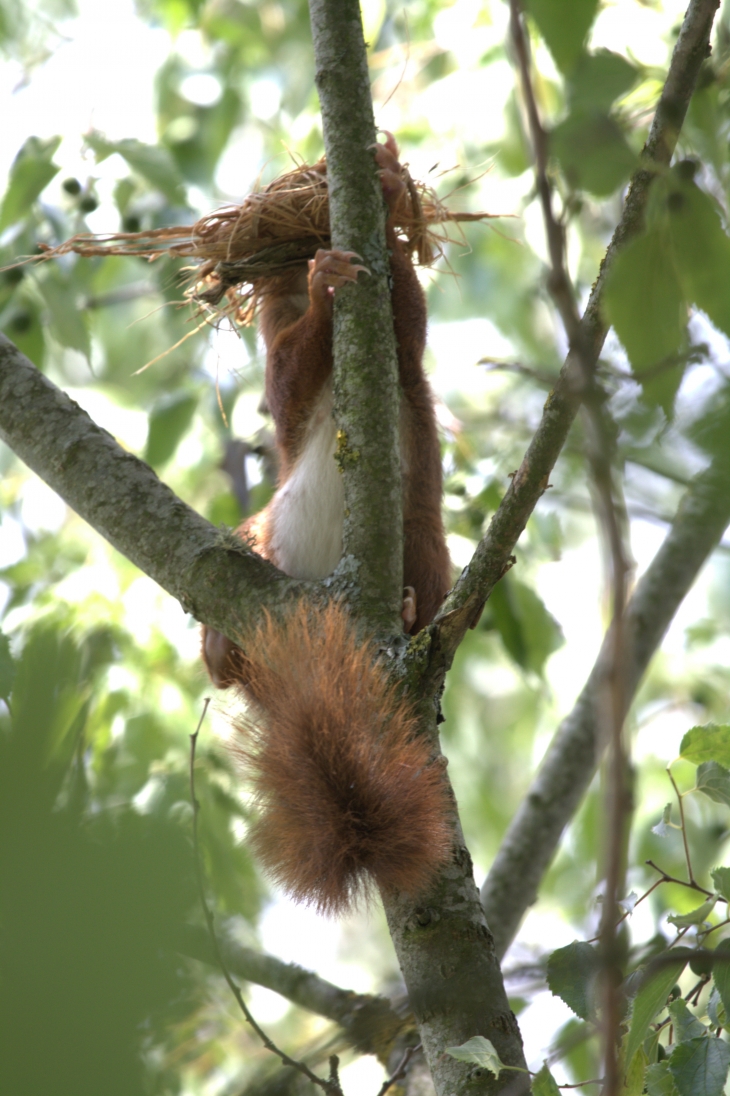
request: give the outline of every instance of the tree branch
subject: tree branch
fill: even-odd
[[[357,609],[377,631],[402,631],[403,541],[402,492],[398,435],[400,402],[397,355],[389,288],[390,263],[386,247],[384,201],[374,158],[375,126],[358,0],[309,0],[316,69],[315,80],[320,98],[326,156],[332,247],[357,252],[370,274],[335,295],[333,336],[335,415],[339,427],[338,457],[345,488],[344,558],[339,567],[351,574],[357,588]]]
[[[374,188],[365,187],[363,179],[377,180],[368,148],[374,136],[366,56],[358,0],[309,0],[327,156],[333,243],[362,253],[374,277],[351,292],[336,295],[334,342],[338,418],[346,438],[346,505],[350,511],[344,548],[357,559],[358,607],[370,624],[401,631],[400,617],[403,551],[399,444],[400,399],[383,234],[383,199],[377,184],[378,218],[368,220]],[[492,1040],[505,1064],[525,1068],[520,1033],[509,1005],[454,805],[454,845],[451,859],[416,904],[409,894],[382,894],[387,920],[438,1096],[490,1096],[503,1090],[506,1082],[452,1058],[443,1051],[479,1033]],[[414,690],[421,717],[418,730],[437,746],[436,706],[425,682]],[[529,1090],[529,1076],[524,1073],[522,1091]],[[359,305],[366,310],[358,322]]]
[[[540,882],[551,861],[563,831],[578,806],[596,770],[603,749],[597,717],[598,699],[604,687],[606,670],[611,660],[611,634],[607,634],[596,662],[571,714],[562,722],[531,785],[504,838],[482,890],[482,899],[499,956],[503,955],[515,935],[525,911],[536,899]],[[624,618],[624,715],[628,711],[643,675],[678,608],[730,521],[730,471],[725,460],[716,459],[706,471],[697,476],[684,496],[668,535],[628,602]]]
[[[83,518],[109,542],[180,602],[184,610],[234,638],[259,620],[263,603],[272,608],[302,591],[303,584],[290,579],[242,545],[233,535],[226,536],[186,505],[160,480],[149,466],[121,448],[110,434],[98,427],[79,406],[55,386],[4,336],[0,333],[0,438]]]
[[[356,993],[341,988],[296,964],[286,963],[276,957],[237,944],[222,934],[219,942],[225,964],[232,974],[246,981],[269,988],[298,1006],[337,1023],[353,1046],[363,1053],[374,1054],[382,1057],[405,1029],[415,1027],[411,1014],[399,1015],[386,997]],[[190,926],[184,940],[184,953],[217,968],[217,961],[208,934],[204,929]]]
[[[692,95],[701,63],[710,53],[709,39],[719,0],[690,0],[643,153],[641,166],[633,176],[620,221],[612,237],[580,324],[575,350],[569,352],[553,391],[548,396],[540,423],[518,471],[513,476],[501,504],[473,556],[432,627],[435,639],[430,668],[437,680],[443,676],[468,628],[474,623],[493,588],[510,564],[510,557],[532,511],[548,485],[550,475],[583,397],[583,364],[594,368],[608,331],[599,310],[607,274],[619,249],[641,230],[650,185],[657,172],[669,164]]]

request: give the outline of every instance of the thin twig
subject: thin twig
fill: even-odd
[[[689,882],[670,875],[658,866],[653,860],[649,859],[644,862],[661,874],[663,878],[659,881],[674,883],[692,889],[701,893],[708,897],[713,897],[715,892],[705,889],[693,879]],[[725,898],[721,900],[727,901]]]
[[[658,887],[668,880],[665,879],[659,879],[648,888],[634,904],[632,908],[625,911],[621,917],[614,923],[617,929],[634,911],[638,905],[642,902]],[[587,941],[589,944],[597,942],[601,936],[597,936]]]
[[[384,1096],[391,1086],[406,1075],[411,1059],[418,1050],[422,1049],[422,1045],[420,1042],[414,1046],[407,1048],[403,1056],[394,1073],[387,1079],[383,1083],[376,1096]]]
[[[548,175],[548,139],[540,119],[530,73],[530,62],[528,44],[522,21],[520,0],[510,0],[510,34],[515,51],[534,154],[536,186],[542,208],[550,259],[549,290],[558,308],[571,346],[581,341],[580,318],[572,285],[567,275],[565,267],[565,227],[554,215],[552,199],[552,187]]]
[[[679,791],[678,787],[671,771],[671,765],[668,765],[666,770],[677,797],[680,815],[680,824],[687,868],[690,883],[695,884],[692,866],[686,831],[686,826],[683,802],[683,798]]]
[[[213,916],[206,900],[198,833],[198,818],[200,807],[195,794],[195,760],[197,740],[210,700],[206,698],[196,731],[190,735],[190,765],[189,769],[191,801],[193,810],[192,836],[196,877],[200,900],[211,941],[219,967],[245,1018],[258,1036],[265,1048],[278,1056],[284,1065],[295,1069],[330,1096],[343,1096],[337,1072],[337,1058],[330,1059],[330,1076],[328,1080],[318,1077],[305,1063],[291,1058],[274,1043],[258,1024],[249,1010],[239,987],[234,981],[224,961],[215,930]]]
[[[684,996],[685,1001],[688,1003],[693,1003],[696,1007],[700,993],[710,980],[711,976],[710,974],[705,974],[700,977],[698,981]],[[691,1001],[694,996],[695,1000]]]
[[[724,920],[720,922],[716,925],[710,927],[703,935],[703,942],[709,934],[717,930],[730,924],[730,916]]]
[[[573,287],[565,267],[565,225],[557,220],[553,208],[553,190],[548,174],[548,141],[539,115],[532,82],[528,43],[522,20],[520,0],[510,0],[511,37],[517,62],[534,153],[536,184],[541,203],[550,259],[548,288],[563,321],[570,346],[578,364],[589,439],[588,457],[596,494],[597,519],[607,547],[610,563],[610,585],[612,597],[611,646],[604,682],[604,703],[600,711],[605,725],[604,736],[610,743],[607,790],[606,794],[607,838],[604,905],[600,934],[604,988],[604,1063],[606,1096],[613,1096],[619,1091],[620,1081],[617,1051],[621,1011],[620,985],[622,978],[617,942],[615,911],[622,883],[626,821],[632,807],[627,783],[628,757],[623,737],[624,709],[624,614],[629,566],[625,543],[625,512],[618,502],[612,465],[611,422],[607,414],[605,394],[596,381],[594,356],[584,333]]]

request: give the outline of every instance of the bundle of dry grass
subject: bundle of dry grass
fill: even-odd
[[[83,256],[128,255],[156,259],[163,255],[192,258],[198,264],[191,268],[187,295],[200,305],[201,310],[216,315],[230,314],[240,323],[251,322],[265,279],[285,273],[289,268],[313,257],[318,248],[330,246],[329,213],[325,159],[313,165],[302,164],[249,195],[241,205],[221,207],[190,226],[170,226],[145,232],[74,236],[56,248],[43,247],[44,260],[73,252]],[[449,239],[448,224],[487,219],[490,214],[451,212],[428,185],[414,181],[405,167],[401,167],[406,188],[396,219],[396,230],[407,250],[422,265],[430,265],[443,254],[443,246]]]

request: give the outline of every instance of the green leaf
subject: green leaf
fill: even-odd
[[[58,269],[49,265],[45,276],[38,284],[50,314],[50,328],[53,335],[62,345],[81,352],[88,358],[90,354],[90,339],[83,315],[78,306],[77,292],[70,280],[65,279]]]
[[[61,168],[52,163],[52,158],[61,143],[61,136],[44,139],[33,136],[28,138],[16,156],[11,167],[8,187],[3,198],[0,208],[0,231],[25,217],[30,207]]]
[[[501,1070],[510,1068],[502,1062],[491,1041],[481,1036],[474,1036],[458,1047],[446,1047],[445,1053],[458,1060],[475,1065],[488,1070],[498,1077]]]
[[[713,200],[693,183],[673,173],[667,200],[669,215],[669,229],[675,251],[677,268],[687,298],[705,312],[715,326],[730,336],[730,239],[723,229],[718,209]]]
[[[727,459],[727,440],[730,433],[730,391],[726,384],[722,389],[715,391],[712,399],[703,406],[702,413],[692,422],[688,424],[688,436],[711,457],[719,457],[724,463]],[[714,621],[716,635],[719,623]],[[725,767],[730,767],[729,762],[724,760]]]
[[[730,806],[730,771],[718,763],[710,760],[699,765],[697,769],[696,788],[714,801]]]
[[[724,898],[730,899],[730,868],[716,868],[710,872],[716,891]]]
[[[511,576],[506,576],[494,589],[489,599],[490,615],[508,652],[517,664],[538,674],[542,674],[546,660],[564,641],[560,626],[539,597],[530,587]]]
[[[726,1011],[720,994],[716,986],[713,986],[707,1006],[707,1013],[711,1023],[716,1027],[726,1028],[727,1024],[727,1019],[728,1015]]]
[[[630,1068],[632,1058],[642,1044],[652,1022],[657,1014],[665,1007],[669,994],[685,966],[688,958],[682,955],[678,960],[660,968],[640,988],[634,1000],[630,1026],[626,1044],[626,1066]]]
[[[637,71],[624,57],[606,49],[600,49],[592,54],[582,54],[571,73],[568,83],[568,93],[571,104],[583,110],[592,110],[607,111],[615,100],[629,90],[637,79]]]
[[[712,970],[714,985],[720,996],[726,1016],[730,1016],[730,938],[720,942],[714,952],[714,956],[726,958],[727,962],[714,961]]]
[[[675,1042],[683,1042],[707,1035],[707,1030],[689,1009],[684,999],[680,997],[670,1003],[668,1007],[675,1030]]]
[[[730,1045],[717,1037],[711,1036],[704,1036],[679,1044],[675,1049],[668,1060],[671,1073],[680,1096],[721,1096],[730,1064]]]
[[[676,1087],[667,1061],[662,1061],[649,1066],[646,1073],[645,1081],[647,1096],[680,1096]]]
[[[674,256],[668,234],[656,225],[640,237],[632,241],[619,253],[608,275],[603,302],[606,317],[625,348],[633,369],[641,382],[643,373],[676,354],[682,346],[687,319],[687,309],[674,264]],[[666,369],[651,380],[651,385],[644,384],[645,394],[669,413],[682,376],[682,369]]]
[[[600,197],[607,197],[629,178],[637,163],[637,159],[616,122],[604,112],[596,110],[592,111],[582,106],[553,129],[550,135],[550,150],[557,158],[569,185],[575,190],[586,190]]]
[[[660,837],[666,837],[672,828],[671,823],[672,802],[665,804],[660,822],[652,828],[651,832]]]
[[[15,664],[10,651],[10,646],[9,639],[4,633],[0,632],[0,698],[7,700],[10,695],[15,675]]]
[[[598,0],[528,0],[527,9],[534,19],[559,69],[564,73],[568,73],[574,66],[583,49],[589,31],[598,11]]]
[[[149,430],[144,459],[153,467],[159,467],[172,457],[180,441],[190,425],[198,402],[197,396],[187,393],[180,393],[170,398],[153,410],[149,417]]]
[[[95,153],[98,163],[114,153],[119,153],[134,171],[162,193],[174,205],[185,205],[186,200],[185,190],[182,179],[169,150],[161,146],[147,145],[133,138],[126,138],[116,142],[110,142],[99,133],[93,132],[86,135],[85,140]]]
[[[540,1071],[534,1077],[532,1083],[532,1092],[533,1096],[561,1096],[557,1083],[554,1079],[547,1065],[548,1064],[544,1064]]]
[[[693,727],[683,737],[680,748],[680,756],[686,760],[698,764],[707,761],[715,761],[726,767],[730,767],[730,725],[717,725],[710,723],[705,725]]]
[[[561,998],[580,1018],[587,1020],[594,1014],[594,981],[600,965],[597,950],[585,942],[576,942],[555,951],[549,956],[547,966],[547,981],[552,994]]]
[[[621,1091],[621,1096],[642,1096],[644,1089],[644,1080],[648,1063],[647,1056],[642,1046],[633,1057],[626,1072],[624,1086]]]
[[[718,901],[718,895],[713,895],[698,907],[684,915],[674,914],[668,916],[668,921],[679,928],[689,927],[703,923]]]

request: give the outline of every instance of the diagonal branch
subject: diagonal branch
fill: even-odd
[[[598,700],[612,653],[610,632],[571,714],[562,722],[530,787],[507,832],[482,889],[482,899],[499,956],[504,954],[516,933],[524,913],[536,899],[540,882],[552,859],[563,831],[577,808],[597,768],[603,747],[597,719]],[[630,598],[624,617],[624,689],[622,717],[628,711],[647,666],[682,601],[730,521],[730,473],[726,459],[717,459],[695,479],[683,498],[667,537]]]
[[[232,974],[247,981],[271,989],[296,1005],[331,1020],[340,1026],[349,1042],[362,1053],[383,1055],[405,1029],[412,1029],[414,1022],[410,1014],[399,1014],[386,997],[358,993],[340,988],[308,970],[275,957],[238,944],[221,934],[220,946],[225,964]],[[203,928],[189,926],[182,945],[185,954],[216,967],[218,963],[208,934]]]
[[[550,475],[580,405],[583,393],[583,370],[576,350],[571,349],[556,383],[545,404],[542,419],[517,472],[513,476],[501,504],[473,556],[433,625],[434,641],[430,670],[436,679],[442,678],[468,628],[476,621],[490,592],[510,565],[511,554],[533,510],[548,485]],[[608,332],[599,308],[607,274],[619,249],[641,230],[649,189],[656,172],[669,165],[702,62],[709,54],[711,28],[720,0],[690,0],[642,157],[641,166],[633,176],[620,220],[611,240],[579,326],[578,347],[584,362],[593,370]]]
[[[240,541],[221,532],[181,501],[156,475],[150,467],[120,447],[111,435],[97,426],[77,404],[56,387],[0,333],[0,438],[86,521],[137,566],[181,602],[184,610],[233,637],[259,621],[262,603],[274,608],[303,588],[301,583],[291,580],[241,545]]]
[[[597,707],[597,723],[604,726],[601,741],[610,741],[605,800],[605,835],[602,855],[605,884],[600,936],[601,968],[602,1034],[606,1096],[616,1094],[620,1083],[616,1050],[622,1011],[620,955],[617,942],[616,910],[623,884],[625,833],[631,798],[627,784],[629,757],[623,729],[625,714],[623,653],[625,645],[624,614],[630,564],[626,538],[625,509],[620,505],[613,466],[615,429],[606,405],[606,397],[595,376],[595,365],[578,313],[574,289],[567,272],[565,258],[565,225],[556,219],[552,206],[553,190],[548,174],[548,138],[541,122],[533,87],[528,44],[523,22],[520,0],[510,0],[512,40],[528,116],[535,163],[536,183],[541,202],[550,258],[548,285],[551,296],[563,320],[570,347],[579,367],[588,440],[587,457],[594,489],[594,510],[607,551],[607,577],[611,590],[612,615],[603,676],[603,694]]]

